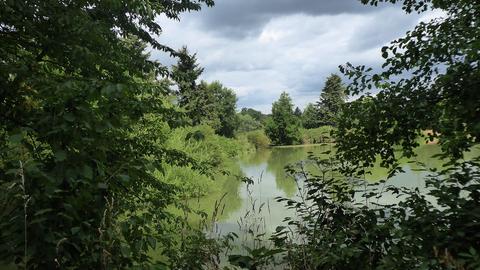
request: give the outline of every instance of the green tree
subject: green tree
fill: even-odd
[[[177,64],[172,66],[172,70],[171,77],[175,82],[178,88],[178,102],[181,107],[184,107],[191,103],[197,94],[198,89],[197,80],[204,70],[197,62],[196,54],[191,55],[188,50],[186,46],[184,46],[177,52],[178,60]]]
[[[217,134],[227,137],[233,137],[237,127],[238,121],[236,111],[236,106],[237,98],[235,92],[231,89],[224,87],[219,81],[215,81],[208,85],[208,90],[213,93],[214,99],[214,110],[215,114],[218,119],[219,125],[215,129]]]
[[[328,77],[324,87],[320,96],[320,101],[316,103],[317,107],[318,119],[319,125],[326,125],[335,126],[336,124],[339,113],[342,106],[345,102],[346,97],[345,88],[340,77],[340,76],[333,74]]]
[[[296,107],[294,111],[294,115],[300,118],[302,116],[302,112],[300,108],[298,107]]]
[[[262,122],[264,122],[266,115],[265,115],[260,111],[255,110],[251,108],[242,108],[240,113],[244,115],[250,115],[251,117],[257,121]]]
[[[308,129],[317,128],[321,125],[319,125],[318,113],[316,107],[311,103],[309,103],[304,110],[303,114],[302,115],[302,124],[304,128]]]
[[[155,19],[163,14],[172,19],[178,19],[180,12],[198,10],[202,3],[213,4],[210,0],[188,1],[73,1],[0,1],[0,8],[0,139],[0,183],[5,200],[0,215],[0,259],[30,269],[124,269],[135,265],[146,266],[151,263],[148,252],[159,244],[167,250],[171,233],[167,232],[170,216],[165,209],[173,200],[176,188],[160,181],[153,172],[162,170],[162,163],[198,167],[195,162],[179,151],[171,151],[162,144],[165,135],[162,131],[174,121],[178,113],[166,100],[169,88],[153,79],[167,71],[159,63],[151,61],[144,52],[147,46],[175,53],[155,40],[155,36],[162,32]]]
[[[272,116],[267,122],[265,129],[266,134],[271,140],[273,144],[278,145],[288,145],[295,144],[300,142],[299,120],[294,114],[292,101],[287,92],[283,92],[280,96],[279,100],[273,103],[272,108]]]
[[[461,158],[464,152],[480,141],[480,90],[480,77],[478,39],[480,35],[480,7],[476,1],[462,0],[457,1],[451,0],[439,1],[433,0],[423,1],[413,0],[401,2],[406,13],[416,12],[420,13],[432,9],[439,9],[445,11],[445,16],[420,23],[403,37],[382,48],[382,55],[385,60],[381,73],[372,74],[372,69],[364,66],[355,67],[350,64],[341,67],[341,71],[351,78],[353,83],[348,87],[348,94],[353,95],[362,95],[358,100],[347,105],[338,127],[337,144],[340,156],[356,164],[368,165],[373,163],[377,154],[381,156],[384,165],[395,165],[397,156],[394,146],[400,145],[402,149],[401,154],[408,157],[414,155],[413,150],[418,144],[417,137],[422,136],[422,131],[431,130],[427,140],[438,139],[445,153],[454,159]],[[382,0],[362,0],[366,4],[376,5],[380,2],[398,2]],[[364,93],[372,89],[377,89],[379,94],[372,96]]]
[[[248,114],[245,114],[239,113],[237,117],[238,119],[238,126],[237,131],[242,132],[247,132],[262,129],[263,125],[258,121],[253,118]]]
[[[188,101],[183,108],[186,109],[188,115],[193,125],[206,124],[214,128],[214,129],[218,129],[220,125],[220,121],[216,104],[217,100],[215,94],[212,90],[207,82],[201,80],[201,83],[196,87],[195,94],[189,97]]]

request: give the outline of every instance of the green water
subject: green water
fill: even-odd
[[[223,182],[224,190],[228,192],[225,201],[225,209],[219,219],[216,230],[221,233],[232,232],[242,233],[240,228],[249,222],[260,224],[261,228],[254,227],[260,231],[271,232],[280,225],[285,217],[294,214],[286,209],[283,204],[275,201],[275,197],[282,197],[293,198],[297,192],[297,185],[293,179],[285,174],[284,168],[286,165],[298,162],[307,158],[310,151],[316,154],[329,150],[330,146],[304,146],[300,147],[275,148],[262,150],[243,158],[239,162],[240,170],[242,174],[254,180],[255,184],[247,188],[247,184],[233,178]],[[436,145],[423,145],[416,150],[417,156],[412,160],[405,159],[399,160],[405,173],[400,173],[388,180],[388,184],[405,187],[424,189],[426,172],[417,170],[421,168],[411,161],[423,162],[427,168],[434,168],[438,169],[442,167],[442,161],[431,156],[440,153],[440,147]],[[387,170],[376,165],[365,178],[372,183],[387,178]],[[204,206],[218,199],[220,194],[216,193],[202,199]],[[398,201],[397,197],[385,195],[380,202],[391,203]],[[480,153],[477,147],[472,153],[466,155],[466,159]],[[258,208],[263,204],[262,211],[258,214]]]

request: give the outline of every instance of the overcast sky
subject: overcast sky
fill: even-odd
[[[190,52],[196,53],[200,64],[205,70],[201,78],[209,82],[217,80],[235,91],[238,97],[238,108],[249,107],[269,114],[272,102],[277,99],[282,91],[287,91],[293,99],[295,105],[302,108],[308,103],[317,101],[327,76],[332,73],[339,73],[338,66],[347,62],[378,67],[382,61],[380,48],[395,39],[404,35],[407,30],[411,29],[420,21],[432,16],[432,13],[420,15],[416,14],[406,15],[400,7],[387,4],[376,7],[362,5],[358,0],[217,0],[214,8],[205,8],[199,12],[184,14],[179,22],[158,18],[164,32],[159,38],[160,42],[176,49],[186,44]],[[177,61],[162,53],[153,51],[151,57],[169,66]]]

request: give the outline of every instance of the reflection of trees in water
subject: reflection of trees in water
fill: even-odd
[[[446,162],[446,160],[443,160],[435,155],[441,154],[441,147],[437,145],[431,144],[422,145],[415,149],[416,156],[411,158],[406,158],[404,157],[398,160],[399,164],[411,169],[406,174],[410,175],[419,176],[424,174],[425,169],[433,169],[440,170]],[[366,176],[367,179],[371,181],[378,181],[386,178],[388,174],[388,170],[384,168],[380,167],[380,161],[378,160],[375,165],[370,171],[371,174]],[[465,159],[469,160],[476,156],[480,155],[480,145],[472,148],[470,152],[465,153]],[[398,152],[399,156],[402,153]]]
[[[252,154],[242,159],[242,164],[248,166],[257,166],[267,162],[269,159],[272,152],[271,149],[261,149],[261,148],[257,150]]]
[[[242,204],[242,201],[239,195],[240,186],[243,182],[238,178],[245,176],[238,163],[231,161],[224,170],[228,171],[229,175],[218,174],[214,177],[216,186],[219,187],[206,196],[199,198],[190,200],[190,206],[196,209],[200,209],[207,213],[210,217],[214,210],[215,202],[218,202],[226,192],[226,195],[222,202],[220,217],[220,220],[227,218],[229,214],[239,210]]]
[[[292,177],[288,176],[285,171],[285,166],[305,160],[308,158],[308,153],[313,152],[319,155],[324,147],[316,146],[307,146],[305,147],[277,148],[274,148],[270,151],[272,152],[267,162],[267,170],[275,175],[276,182],[277,188],[281,190],[285,193],[287,197],[291,197],[295,195],[296,191],[296,185]]]
[[[278,147],[267,149],[259,150],[242,161],[242,164],[246,166],[257,166],[266,163],[268,172],[274,175],[277,188],[285,193],[288,198],[296,194],[296,185],[292,178],[285,173],[285,166],[302,161],[308,158],[308,151],[318,155],[327,150],[335,150],[332,145],[318,146],[288,147]],[[439,146],[430,144],[421,146],[416,149],[417,156],[410,159],[404,158],[399,160],[400,164],[405,166],[407,172],[401,175],[402,181],[408,181],[408,177],[415,176],[415,179],[423,173],[417,170],[423,169],[421,165],[414,162],[422,163],[427,168],[441,169],[443,162],[441,159],[432,157],[442,152]],[[376,181],[387,178],[388,170],[379,166],[381,161],[377,161],[374,167],[370,170],[371,174],[365,177],[370,181]],[[466,158],[480,154],[480,146],[473,148],[472,152],[466,154]]]

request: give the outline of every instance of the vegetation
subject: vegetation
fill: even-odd
[[[263,124],[266,119],[267,115],[266,115],[259,111],[249,108],[242,108],[240,114],[243,115],[248,115],[252,117],[255,120]]]
[[[287,225],[278,227],[272,238],[273,246],[265,245],[249,251],[246,256],[230,257],[236,265],[253,265],[257,268],[276,265],[290,269],[478,269],[480,265],[480,223],[479,217],[480,160],[478,155],[468,162],[463,159],[465,151],[471,150],[478,139],[478,107],[479,95],[472,89],[478,89],[478,55],[475,41],[479,35],[478,20],[479,5],[471,1],[402,1],[405,12],[423,12],[430,8],[439,8],[446,12],[446,17],[421,23],[405,37],[382,49],[385,62],[382,73],[369,75],[370,69],[348,65],[341,69],[354,80],[347,92],[357,95],[375,87],[380,92],[374,96],[367,94],[356,101],[346,104],[337,121],[338,130],[334,132],[337,148],[334,155],[329,149],[322,158],[312,155],[307,162],[314,165],[317,171],[307,169],[304,162],[286,169],[297,183],[299,196],[293,199],[278,198],[289,208],[295,210],[296,215],[286,219]],[[426,179],[426,190],[393,187],[384,180],[376,184],[368,184],[362,178],[370,167],[380,159],[381,165],[390,169],[389,178],[401,170],[398,153],[403,157],[411,157],[419,143],[417,138],[430,129],[427,140],[437,139],[443,150],[441,155],[450,160],[440,169],[431,169]],[[384,196],[399,197],[399,203],[385,204],[381,202]],[[380,2],[398,2],[394,1],[363,0],[367,4],[376,5]]]
[[[267,135],[270,139],[274,145],[287,145],[296,144],[300,142],[300,130],[299,132],[300,125],[299,120],[294,114],[292,100],[286,92],[283,92],[280,96],[279,100],[273,103],[272,108],[272,118],[268,120],[265,129]]]
[[[317,119],[319,126],[327,125],[330,126],[336,126],[338,116],[340,112],[341,108],[345,103],[346,96],[345,89],[339,76],[335,74],[331,74],[327,79],[325,86],[322,91],[320,98],[320,101],[316,103],[317,115]]]
[[[241,113],[237,115],[238,125],[237,130],[239,133],[253,131],[263,129],[264,126],[258,121],[256,120],[251,116],[247,114],[243,114]]]
[[[186,111],[192,125],[206,124],[212,126],[215,130],[217,134],[228,137],[233,137],[237,126],[236,106],[237,98],[233,90],[223,86],[220,82],[216,81],[209,83],[202,81],[198,86],[196,82],[204,70],[197,62],[196,55],[189,55],[187,48],[183,47],[179,53],[179,61],[172,69],[172,77],[176,83],[178,89],[177,94],[178,105]]]
[[[306,129],[313,129],[318,127],[318,120],[317,115],[318,115],[316,107],[311,103],[308,103],[302,114],[302,126]]]
[[[368,165],[375,161],[375,155],[379,154],[386,164],[394,166],[397,157],[392,148],[396,145],[401,145],[404,156],[411,156],[414,148],[418,146],[417,137],[422,135],[423,130],[433,131],[424,139],[432,141],[437,138],[445,153],[454,159],[461,158],[464,151],[468,151],[480,138],[478,101],[480,97],[479,64],[478,44],[479,30],[479,5],[473,1],[405,1],[402,5],[406,13],[416,12],[420,13],[432,8],[443,10],[447,14],[443,17],[420,23],[403,37],[382,48],[382,53],[385,60],[382,71],[376,74],[371,73],[372,69],[364,66],[353,67],[350,63],[340,68],[353,82],[348,88],[347,92],[352,95],[363,94],[359,100],[348,104],[338,127],[337,143],[343,159],[351,161],[355,165],[361,164]],[[361,2],[374,5],[391,1],[365,0]],[[363,93],[375,87],[380,92],[374,96]]]
[[[247,132],[242,134],[241,136],[245,136],[248,142],[249,143],[255,147],[255,149],[257,149],[266,148],[270,146],[270,140],[265,134],[263,130],[255,130],[253,131]]]
[[[407,13],[441,9],[446,17],[420,23],[404,37],[381,49],[385,63],[377,74],[367,67],[347,64],[339,69],[353,82],[345,89],[340,76],[334,74],[328,77],[318,103],[308,105],[302,113],[285,91],[272,105],[272,114],[267,116],[256,110],[244,108],[237,114],[235,92],[217,81],[210,83],[199,80],[204,70],[185,46],[177,52],[154,39],[162,30],[156,19],[161,15],[176,21],[182,12],[196,11],[213,4],[212,0],[152,1],[0,1],[0,214],[0,262],[26,269],[219,269],[229,262],[238,268],[337,269],[480,269],[480,157],[470,152],[480,140],[480,68],[479,64],[480,4],[470,0],[361,0],[363,4],[399,3]],[[265,156],[261,149],[273,145],[300,144],[324,143],[325,152],[303,159],[304,151],[293,151],[281,158],[267,162],[265,171],[274,172],[276,183],[289,198],[276,197],[293,214],[269,236],[261,210],[271,206],[252,200],[251,186],[256,182],[242,174],[235,158],[254,149]],[[415,155],[418,145],[434,141],[442,147],[437,157],[443,158],[444,166],[419,161],[410,168],[425,171],[426,190],[400,188],[389,184],[388,179],[403,170],[401,164]],[[227,208],[225,200],[240,200],[238,188],[244,185],[251,208],[238,222],[246,236],[243,245],[231,247],[239,235],[214,232],[219,216]],[[145,50],[149,47],[169,53],[179,60],[171,69],[151,60]],[[388,176],[377,183],[368,183],[365,179],[378,164],[388,171]],[[218,195],[218,200],[199,203],[206,194]],[[398,203],[383,203],[384,196],[397,197]],[[279,173],[286,160],[299,160]],[[353,102],[346,102],[347,96],[361,96]],[[241,179],[229,188],[224,183]],[[191,207],[195,199],[200,208]]]
[[[329,126],[323,126],[323,127],[312,129],[302,129],[300,130],[302,143],[305,144],[313,144],[326,143],[330,143],[334,142],[334,140],[331,135],[333,128]]]
[[[186,153],[185,148],[173,149],[166,142],[170,132],[181,124],[183,116],[169,100],[171,92],[168,81],[158,81],[153,78],[166,73],[166,69],[156,62],[151,61],[145,52],[146,45],[178,55],[175,51],[160,44],[152,37],[162,30],[154,19],[161,14],[177,20],[180,12],[199,10],[202,4],[213,5],[212,1],[165,1],[161,4],[145,1],[114,1],[91,3],[84,2],[66,3],[62,1],[4,1],[0,3],[0,79],[2,120],[0,124],[0,184],[2,188],[0,212],[0,260],[27,269],[122,269],[137,266],[146,267],[154,263],[149,254],[151,249],[161,249],[163,264],[177,269],[177,262],[188,262],[195,266],[207,264],[214,253],[203,254],[193,253],[194,248],[201,251],[212,246],[201,231],[190,230],[184,236],[190,236],[182,243],[174,233],[182,223],[167,210],[172,205],[180,205],[177,195],[180,190],[175,181],[166,180],[164,173],[183,167],[201,174],[207,173],[208,165]]]

